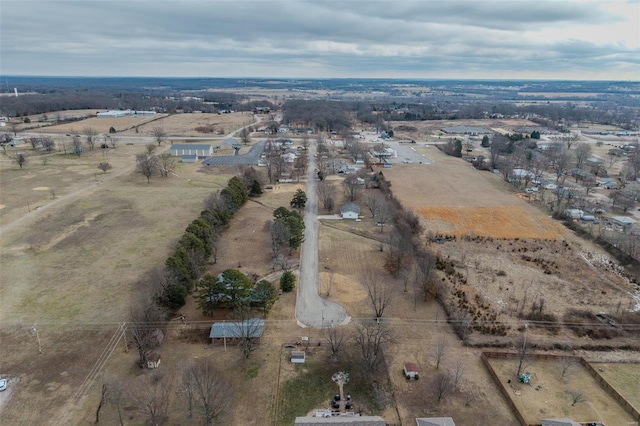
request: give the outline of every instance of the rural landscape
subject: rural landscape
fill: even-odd
[[[117,90],[96,78],[88,92],[61,85],[64,79],[24,78],[25,94],[1,93],[0,298],[0,378],[7,380],[0,396],[0,414],[5,424],[171,424],[286,425],[299,424],[452,425],[637,424],[640,420],[640,208],[639,87],[637,83],[555,85],[549,81],[531,93],[510,82],[506,95],[488,82],[479,83],[358,80],[299,81],[292,92],[283,82],[210,80],[197,89],[179,81],[124,80]]]

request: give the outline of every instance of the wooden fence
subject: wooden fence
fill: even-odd
[[[640,420],[640,412],[634,407],[613,387],[582,357],[576,356],[571,356],[544,354],[527,354],[527,358],[531,359],[546,360],[572,360],[580,363],[591,374],[604,390],[608,393],[636,420]],[[489,351],[481,353],[481,358],[483,363],[494,380],[518,420],[522,426],[540,426],[540,424],[531,424],[527,423],[513,401],[507,389],[500,380],[490,363],[488,358],[499,358],[506,359],[517,358],[519,354],[512,352],[494,352]]]

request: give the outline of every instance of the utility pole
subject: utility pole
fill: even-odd
[[[36,337],[37,342],[38,346],[38,350],[41,355],[42,353],[41,342],[39,336],[39,334],[37,330],[36,324],[34,324],[31,329],[32,332]]]
[[[125,349],[125,352],[128,353],[129,351],[126,335],[126,322],[124,323],[119,323],[119,325],[122,335],[122,337]]]

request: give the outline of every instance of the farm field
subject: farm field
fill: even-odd
[[[228,114],[207,113],[187,114],[173,114],[148,124],[141,124],[138,128],[139,134],[146,135],[152,135],[152,132],[155,127],[162,127],[169,137],[181,136],[190,137],[224,138],[224,134],[229,133],[241,127],[253,123],[254,119],[252,114],[248,112],[239,112]],[[210,127],[219,131],[219,134],[196,131],[196,127]],[[135,129],[130,129],[118,134],[132,136],[136,135]]]
[[[157,114],[152,116],[144,116],[104,117],[92,117],[79,121],[52,126],[48,126],[40,130],[46,133],[74,133],[82,136],[83,129],[87,128],[91,128],[100,134],[109,134],[109,129],[113,127],[119,132],[132,127],[138,126],[161,119],[166,114]],[[135,134],[135,130],[131,131]]]
[[[529,424],[537,423],[543,418],[563,418],[567,417],[581,423],[592,422],[601,422],[605,424],[620,425],[632,424],[633,419],[596,381],[580,364],[572,365],[563,379],[561,362],[556,360],[527,360],[524,371],[532,373],[532,385],[519,383],[515,374],[517,370],[517,359],[503,359],[489,358],[490,362],[501,382],[511,393],[511,398]],[[584,401],[572,405],[573,400],[568,392],[577,391],[584,391]]]

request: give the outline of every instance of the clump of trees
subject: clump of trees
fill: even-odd
[[[274,220],[266,222],[266,226],[270,233],[272,254],[274,261],[282,258],[285,250],[287,248],[289,254],[298,249],[304,240],[304,231],[305,227],[303,217],[295,210],[289,210],[284,207],[280,207],[273,212]]]

